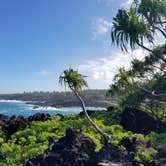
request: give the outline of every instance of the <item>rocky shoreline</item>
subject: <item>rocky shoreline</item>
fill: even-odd
[[[66,132],[66,136],[60,139],[58,142],[55,140],[50,141],[49,144],[53,146],[47,150],[46,150],[44,154],[42,155],[37,156],[25,162],[22,166],[38,166],[36,165],[45,166],[62,166],[60,165],[67,166],[92,166],[103,165],[104,163],[115,164],[120,164],[126,166],[131,166],[135,163],[132,161],[132,157],[126,154],[121,152],[118,148],[110,144],[106,144],[98,153],[95,152],[95,148],[96,146],[93,141],[89,138],[84,136],[79,132],[78,132],[72,128],[69,128]]]
[[[126,108],[123,112],[121,119],[121,122],[120,122],[124,129],[131,131],[135,133],[149,134],[152,131],[162,133],[166,133],[166,123],[164,122],[157,123],[159,122],[153,118],[146,113],[140,110],[134,109]],[[0,131],[2,131],[7,135],[7,139],[8,138],[16,131],[25,129],[32,121],[44,121],[49,120],[51,119],[51,115],[42,113],[37,113],[33,115],[32,115],[27,118],[23,117],[25,116],[21,116],[15,117],[17,116],[11,116],[11,117],[1,114],[0,115]],[[95,110],[87,110],[87,113],[90,115],[96,112]],[[111,112],[114,108],[115,107],[111,106],[107,108],[108,113],[109,112]],[[77,115],[80,116],[84,116],[84,112],[81,112]],[[57,114],[60,115],[61,117],[65,117],[63,115]]]
[[[17,116],[19,117],[13,116],[10,117],[2,114],[0,114],[0,131],[3,131],[5,134],[7,139],[9,139],[11,135],[20,130],[22,130],[28,127],[31,121],[45,121],[50,119],[52,117],[48,114],[39,113],[35,114],[26,118],[22,116]]]
[[[150,149],[152,145],[148,145],[148,143],[141,141],[137,141],[133,139],[124,138],[121,142],[121,143],[127,150],[127,152],[122,152],[124,151],[119,150],[119,148],[107,142],[99,152],[95,152],[95,148],[96,146],[92,140],[88,137],[86,137],[81,133],[72,128],[70,128],[66,130],[66,136],[58,140],[56,138],[49,140],[50,148],[45,151],[43,155],[40,155],[35,157],[28,160],[20,166],[62,166],[60,165],[67,166],[139,166],[139,163],[134,160],[134,156],[131,154],[136,152],[136,148],[138,148],[140,144],[143,146],[149,146]],[[160,162],[157,160],[152,160],[145,165],[147,166],[160,166]]]
[[[114,145],[110,143],[105,143],[101,150],[97,152],[95,150],[96,146],[94,142],[90,138],[85,136],[72,127],[69,127],[66,131],[66,135],[59,139],[55,137],[51,137],[48,139],[49,143],[49,147],[45,150],[43,154],[37,156],[29,159],[24,162],[21,166],[61,166],[59,165],[68,166],[98,166],[96,165],[105,166],[103,165],[112,166],[139,166],[139,164],[135,159],[133,154],[137,154],[140,146],[150,151],[154,147],[151,143],[144,140],[138,140],[134,138],[125,137],[120,141],[119,146],[121,145],[125,147],[126,151],[122,151]],[[166,131],[165,123],[160,124],[160,131],[157,127],[157,122],[151,117],[146,113],[139,110],[128,109],[126,108],[122,114],[121,121],[121,125],[127,130],[133,131],[135,133],[141,133],[146,135],[152,131],[161,132],[165,133]],[[16,132],[25,129],[29,127],[32,121],[40,121],[44,122],[52,119],[49,114],[38,113],[26,118],[22,116],[15,117],[15,116],[10,117],[0,114],[0,131],[3,131],[6,137],[6,140],[10,140],[12,135]],[[147,162],[145,166],[160,166],[160,161],[156,158]],[[110,107],[104,112],[109,112],[111,113],[114,109],[114,107]],[[77,116],[82,118],[84,116],[84,112],[80,112]],[[87,110],[89,115],[95,114],[95,111]],[[5,160],[6,156],[0,154],[0,159]],[[66,116],[60,115],[58,116],[63,120]],[[144,119],[143,123],[146,125],[138,125],[141,123],[141,119]]]
[[[51,107],[49,108],[55,108],[70,107],[80,107],[80,103],[78,102],[61,103],[42,101],[43,102],[31,101],[26,102],[25,100],[25,103],[30,105],[34,105],[34,108],[38,108],[40,107],[47,108]],[[87,103],[86,106],[89,107],[98,107],[102,108],[100,107],[106,108],[110,106],[110,104],[106,103]]]

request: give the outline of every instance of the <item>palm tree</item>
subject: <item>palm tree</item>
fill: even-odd
[[[137,7],[138,9],[138,14],[144,15],[142,16],[148,21],[151,26],[152,26],[153,30],[158,30],[166,39],[166,34],[165,29],[163,25],[166,23],[165,20],[163,21],[164,20],[162,19],[166,17],[166,5],[165,0],[141,0],[140,4],[137,4],[137,2],[136,2],[136,6],[139,6]]]
[[[86,77],[82,75],[78,72],[79,71],[74,70],[71,68],[68,69],[63,71],[62,75],[59,77],[59,81],[62,86],[63,83],[66,87],[66,84],[73,92],[76,96],[80,102],[83,110],[87,119],[91,125],[95,128],[97,132],[103,136],[106,140],[110,140],[111,138],[111,137],[100,129],[92,120],[89,116],[87,112],[85,107],[85,103],[83,99],[81,97],[79,93],[79,91],[87,87],[88,87],[87,83],[84,78]]]
[[[162,55],[153,50],[152,50],[144,45],[144,41],[151,43],[153,43],[154,39],[153,37],[154,35],[154,30],[155,29],[151,28],[151,24],[145,19],[140,18],[138,17],[136,8],[131,8],[130,10],[126,10],[122,9],[118,10],[117,16],[113,18],[113,27],[111,33],[111,38],[113,43],[120,47],[123,51],[127,51],[128,45],[129,45],[131,49],[135,49],[137,46],[141,47],[151,53],[155,55],[161,59],[166,63],[166,58]]]
[[[139,46],[143,44],[144,39],[149,40],[147,41],[152,42],[153,39],[151,30],[149,30],[148,23],[144,22],[143,20],[139,20],[134,9],[130,11],[119,9],[117,14],[115,18],[113,18],[113,26],[111,34],[111,37],[114,44],[116,44],[121,47],[122,50],[127,51],[127,45],[129,44],[131,48],[132,49],[136,49],[134,48],[138,45]]]

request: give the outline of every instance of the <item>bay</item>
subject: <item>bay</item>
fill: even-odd
[[[81,112],[82,110],[82,108],[80,107],[64,107],[60,108],[48,107],[39,107],[35,109],[34,110],[34,106],[21,101],[13,101],[1,100],[0,103],[0,114],[2,114],[10,116],[15,115],[15,116],[19,116],[21,115],[25,117],[29,117],[30,116],[37,113],[47,113],[51,115],[62,114],[62,115],[69,114],[77,114]],[[87,107],[88,110],[102,110],[105,108],[95,107]]]

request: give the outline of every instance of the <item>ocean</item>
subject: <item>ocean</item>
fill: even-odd
[[[14,115],[17,116],[21,115],[25,117],[28,117],[34,114],[39,113],[47,113],[51,115],[62,114],[62,115],[69,114],[77,114],[81,112],[82,111],[81,107],[65,107],[61,108],[47,107],[42,107],[34,108],[34,106],[21,101],[10,101],[0,100],[0,114],[2,114],[10,116]],[[92,110],[100,110],[105,108],[95,107],[87,107],[87,109]]]

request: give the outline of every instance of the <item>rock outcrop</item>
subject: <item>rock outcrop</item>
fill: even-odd
[[[25,166],[39,166],[37,165],[44,166],[62,166],[60,165],[67,166],[96,166],[97,164],[97,157],[95,151],[95,145],[90,138],[86,137],[85,137],[80,133],[79,133],[71,128],[69,128],[66,132],[66,136],[63,138],[62,138],[56,143],[52,146],[52,148],[47,150],[41,157],[41,155],[31,159],[22,165]]]
[[[123,166],[133,166],[133,161],[131,160],[133,160],[126,152],[126,154],[119,150],[118,147],[115,146],[111,144],[106,144],[97,154],[98,161],[98,165],[102,165],[106,164],[112,166],[112,165]]]
[[[96,111],[94,110],[86,110],[89,116],[90,115],[92,114]],[[86,115],[85,114],[84,111],[82,111],[77,115],[82,116]]]
[[[108,108],[107,106],[107,111],[111,111],[110,112],[114,110],[116,108],[113,106],[109,106]]]
[[[66,136],[62,138],[57,142],[52,140],[53,144],[48,150],[46,150],[44,154],[33,158],[25,162],[22,166],[75,166],[93,166],[102,165],[106,163],[110,163],[119,164],[125,166],[132,166],[132,161],[128,154],[126,152],[126,154],[120,151],[117,147],[112,145],[113,144],[107,144],[97,153],[95,152],[95,148],[96,146],[91,139],[82,135],[82,134],[71,128],[69,128],[66,132]]]
[[[11,135],[20,130],[22,130],[29,126],[30,122],[33,121],[45,121],[50,119],[52,117],[48,114],[38,113],[33,115],[28,118],[24,118],[23,116],[17,116],[19,117],[13,116],[9,117],[5,115],[0,114],[0,131],[3,131],[5,134],[7,139],[9,139]]]
[[[52,117],[48,114],[41,113],[37,113],[33,115],[28,117],[28,120],[31,121],[44,121],[52,119],[50,118]]]
[[[128,152],[135,152],[136,150],[136,139],[132,138],[134,139],[127,138],[129,137],[124,137],[120,142],[120,144],[124,146]]]
[[[5,125],[10,118],[8,116],[1,114],[0,115],[0,130],[1,132],[4,125]]]
[[[164,123],[160,122],[160,123],[157,121],[151,116],[145,112],[137,109],[129,108],[125,108],[122,114],[121,123],[124,129],[132,131],[137,133],[148,134],[152,131],[159,132],[166,132],[166,123],[162,122]]]
[[[12,117],[7,119],[3,125],[2,124],[1,129],[5,134],[7,139],[9,139],[12,134],[19,130],[23,130],[24,129],[29,125],[29,121],[22,116],[17,116],[19,117],[12,116]]]

